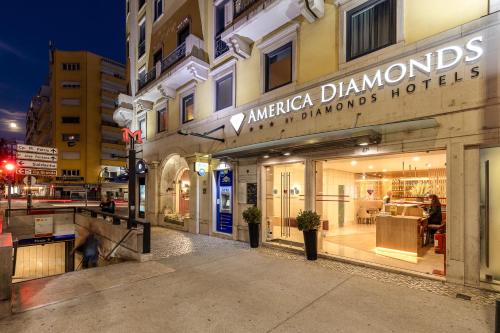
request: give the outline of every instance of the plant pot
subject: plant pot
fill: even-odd
[[[307,260],[316,260],[317,258],[317,230],[310,230],[306,231],[304,230],[303,232],[306,256]]]
[[[259,245],[259,235],[260,227],[259,229],[260,223],[248,223],[249,236],[250,244],[251,248],[257,248]]]

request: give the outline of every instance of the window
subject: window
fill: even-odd
[[[154,0],[154,20],[156,21],[163,13],[163,1],[161,0]]]
[[[78,169],[62,169],[62,175],[65,176],[80,176],[80,170]]]
[[[73,98],[63,98],[61,101],[61,105],[66,106],[79,106],[80,104],[80,99],[76,98],[72,99]]]
[[[265,55],[265,92],[270,91],[288,84],[292,82],[292,42],[290,42],[281,47],[276,50],[269,53]]]
[[[61,84],[62,88],[71,89],[76,89],[80,88],[80,82],[76,81],[63,81]]]
[[[80,123],[80,117],[72,117],[68,116],[64,117],[63,115],[62,119],[62,123],[67,124],[76,124]]]
[[[217,80],[215,85],[216,85],[215,91],[216,97],[216,111],[224,109],[233,105],[233,73],[225,76]]]
[[[63,151],[62,154],[62,159],[65,160],[76,160],[80,159],[80,152]]]
[[[183,27],[178,30],[177,35],[177,44],[178,46],[185,42],[190,33],[190,24],[185,24]]]
[[[156,65],[156,63],[162,60],[162,49],[160,48],[159,50],[154,53],[153,58],[153,64]]]
[[[146,68],[147,67],[143,66],[139,69],[138,74],[138,78],[141,82],[142,81],[145,79],[146,72]]]
[[[362,5],[347,12],[346,17],[346,43],[346,57],[347,61],[351,60],[395,43],[396,41],[396,0],[372,0]]]
[[[145,115],[144,117],[139,119],[138,122],[138,127],[141,132],[141,138],[142,140],[146,140],[147,134],[146,119]]]
[[[62,66],[63,71],[79,71],[80,69],[80,64],[78,63],[63,63]]]
[[[144,19],[140,21],[139,26],[139,30],[138,49],[138,56],[139,58],[143,56],[145,54],[146,46],[145,42],[146,36],[146,23],[145,19]]]
[[[190,94],[182,98],[182,123],[186,123],[190,121],[194,120],[194,94]]]
[[[146,2],[146,0],[138,0],[138,7],[139,11],[145,4]]]
[[[162,108],[164,109],[157,110],[157,131],[158,133],[166,131],[168,128],[168,114],[166,108]]]
[[[221,39],[221,35],[224,30],[226,25],[228,23],[228,17],[227,13],[229,13],[229,9],[225,9],[228,5],[232,6],[232,2],[225,1],[216,6],[215,11],[215,59],[229,50],[229,49],[226,43]]]
[[[126,2],[126,14],[129,14],[130,12],[130,1],[128,0]]]
[[[62,140],[66,142],[75,141],[80,141],[80,134],[62,134]]]

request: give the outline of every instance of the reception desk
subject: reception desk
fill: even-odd
[[[376,219],[376,253],[411,262],[417,262],[417,257],[422,255],[422,242],[420,230],[423,218],[415,216],[391,216],[379,215]]]

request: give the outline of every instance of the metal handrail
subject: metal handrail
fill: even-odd
[[[154,81],[156,78],[156,68],[154,67],[142,77],[138,79],[138,83],[139,89],[141,89],[147,85],[150,82]]]
[[[178,46],[166,57],[161,61],[161,71],[162,73],[176,64],[179,60],[183,59],[186,55],[186,42],[183,42]]]
[[[221,39],[221,34],[220,34],[216,36],[215,41],[215,58],[216,58],[222,55],[228,51],[229,49],[228,45]]]
[[[233,0],[233,13],[234,13],[233,17],[233,21],[237,18],[238,18],[249,9],[258,3],[262,2],[264,0]]]

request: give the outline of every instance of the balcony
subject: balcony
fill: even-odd
[[[142,79],[138,84],[139,90],[136,97],[141,105],[149,105],[160,98],[175,98],[176,90],[180,87],[191,81],[205,81],[208,77],[209,66],[206,59],[203,40],[191,34],[187,37],[185,42],[181,44],[161,61],[157,62],[155,67],[149,72]]]
[[[113,114],[113,119],[119,126],[123,127],[127,127],[132,120],[133,116],[133,99],[131,96],[124,94],[119,94],[116,103],[117,107]]]
[[[229,49],[228,45],[221,39],[221,35],[217,35],[215,39],[215,58],[217,58],[230,50]]]
[[[245,59],[250,57],[251,50],[251,46],[255,41],[259,40],[299,16],[302,15],[311,23],[324,16],[324,0],[233,0],[233,16],[220,38],[224,41],[237,57]]]

